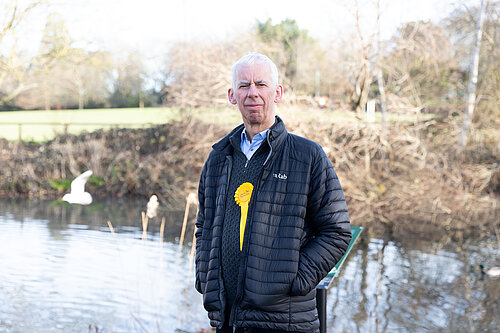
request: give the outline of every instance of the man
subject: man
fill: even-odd
[[[228,91],[228,100],[239,108],[243,123],[214,145],[202,171],[199,187],[199,211],[196,223],[196,289],[203,294],[204,307],[208,312],[211,325],[217,327],[217,332],[277,333],[282,332],[315,332],[319,330],[314,288],[344,255],[351,238],[348,212],[341,186],[331,164],[319,145],[309,140],[287,133],[282,120],[275,115],[275,106],[282,98],[283,88],[278,82],[278,72],[274,63],[267,57],[258,53],[250,53],[235,63],[232,69],[232,86]]]

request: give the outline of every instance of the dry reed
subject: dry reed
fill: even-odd
[[[141,212],[142,225],[143,231],[142,236],[142,240],[146,240],[147,238],[148,219],[148,218],[144,211]]]
[[[165,219],[166,218],[162,217],[160,228],[160,240],[162,244],[163,242],[164,235],[165,223]]]
[[[110,221],[108,219],[107,223],[110,230],[113,235],[116,236],[114,229]]]
[[[191,204],[195,204],[197,203],[197,199],[195,194],[194,193],[190,193],[186,198],[186,203],[184,215],[183,219],[183,223],[179,242],[179,251],[182,247],[184,241],[187,224],[189,213],[189,209]]]

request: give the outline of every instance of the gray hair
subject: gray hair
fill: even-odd
[[[236,89],[237,72],[240,66],[258,64],[268,64],[271,74],[271,80],[274,87],[278,86],[278,71],[277,67],[273,61],[267,56],[257,52],[251,52],[241,58],[235,63],[233,64],[232,69],[232,86],[233,90],[237,90]]]

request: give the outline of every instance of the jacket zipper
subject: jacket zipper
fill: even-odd
[[[241,274],[239,277],[238,290],[237,295],[234,302],[230,312],[229,326],[233,326],[233,332],[235,329],[234,322],[237,304],[241,301],[244,286],[243,286],[245,278],[245,274]],[[272,147],[269,141],[269,137],[267,137],[268,144],[270,148],[270,151],[265,161],[262,169],[258,177],[258,181],[255,188],[253,189],[254,193],[257,193],[259,188],[262,181],[262,177],[265,169],[266,169],[266,165],[271,155],[272,151]],[[248,256],[248,239],[250,236],[250,231],[246,231],[249,229],[245,229],[245,234],[247,234],[247,238],[246,243],[244,237],[243,246],[243,251],[245,254],[244,259],[245,259],[243,271],[246,272]],[[255,205],[252,206],[249,217],[252,218],[255,209]]]

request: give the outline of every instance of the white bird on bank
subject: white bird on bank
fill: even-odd
[[[148,218],[153,218],[157,215],[157,211],[159,204],[158,199],[156,195],[152,195],[149,200],[147,204],[147,210],[146,210]]]
[[[92,174],[92,170],[88,170],[77,177],[72,181],[71,186],[71,192],[64,195],[62,199],[63,201],[67,201],[68,203],[73,204],[89,205],[92,201],[92,196],[84,190],[85,184],[89,178]]]

